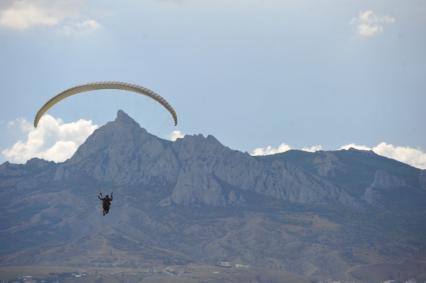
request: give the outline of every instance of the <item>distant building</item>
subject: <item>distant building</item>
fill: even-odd
[[[238,268],[245,268],[246,269],[250,267],[248,265],[240,264],[235,264],[235,267]]]
[[[218,266],[227,268],[231,268],[232,266],[232,264],[230,262],[226,261],[219,261],[217,264]]]

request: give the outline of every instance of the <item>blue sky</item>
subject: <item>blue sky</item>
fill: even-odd
[[[411,155],[423,154],[426,149],[426,137],[424,126],[426,119],[426,1],[300,1],[263,1],[253,0],[237,1],[207,0],[203,1],[169,0],[118,1],[106,0],[2,0],[0,7],[0,152],[0,162],[9,158],[3,153],[18,141],[28,141],[30,129],[22,129],[23,123],[32,121],[37,109],[50,97],[73,85],[94,81],[115,80],[135,83],[151,88],[166,98],[178,111],[179,125],[174,128],[168,113],[149,100],[136,96],[108,91],[100,95],[83,95],[74,97],[50,110],[49,114],[67,124],[81,119],[90,120],[97,126],[114,119],[118,109],[122,109],[152,133],[165,138],[174,130],[187,134],[212,134],[230,148],[251,152],[256,148],[277,147],[283,143],[297,149],[320,144],[322,149],[336,149],[352,143],[373,148],[381,143],[421,150]]]

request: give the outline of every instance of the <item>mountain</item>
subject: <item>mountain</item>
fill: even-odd
[[[173,142],[151,135],[124,112],[119,111],[115,120],[97,129],[79,148],[72,158],[62,163],[33,159],[22,165],[6,163],[0,165],[0,270],[14,266],[63,266],[96,270],[112,269],[129,270],[150,270],[149,276],[142,275],[148,281],[159,276],[169,276],[189,282],[216,282],[214,276],[224,275],[227,282],[298,282],[329,280],[372,282],[390,279],[401,281],[411,279],[426,280],[426,171],[378,155],[370,151],[351,150],[308,152],[294,150],[274,155],[256,157],[225,147],[214,136],[188,135]],[[103,218],[96,195],[100,191],[107,193],[114,190],[114,200],[110,213]],[[160,268],[163,273],[153,272]],[[191,272],[191,281],[186,277]]]

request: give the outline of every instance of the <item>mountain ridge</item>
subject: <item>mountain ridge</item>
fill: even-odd
[[[61,264],[70,265],[138,267],[150,263],[185,265],[193,263],[213,264],[223,260],[257,267],[296,273],[317,280],[331,278],[343,280],[354,280],[359,276],[358,267],[388,279],[390,272],[375,267],[379,263],[397,264],[407,259],[423,262],[426,249],[426,230],[423,224],[426,214],[426,171],[415,168],[370,152],[353,150],[309,152],[292,151],[270,156],[254,156],[225,147],[214,136],[190,135],[173,142],[155,137],[142,128],[123,111],[118,111],[116,119],[99,128],[84,142],[70,159],[59,164],[34,158],[21,165],[6,163],[0,164],[0,242],[0,265]],[[115,198],[109,215],[102,218],[96,194],[101,190],[105,192],[114,191]],[[408,272],[414,278],[423,279],[422,266]]]

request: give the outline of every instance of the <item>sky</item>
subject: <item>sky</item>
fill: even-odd
[[[35,156],[60,162],[70,157],[80,144],[98,127],[115,118],[118,109],[122,109],[153,134],[166,139],[175,139],[186,134],[212,134],[225,145],[254,155],[271,154],[292,149],[315,150],[334,150],[352,147],[370,150],[426,170],[426,75],[426,2],[395,0],[323,0],[319,1],[291,0],[122,0],[0,0],[0,161],[23,162]],[[118,91],[103,91],[72,97],[51,108],[36,130],[31,126],[36,112],[49,98],[72,86],[89,82],[110,80],[129,82],[150,88],[165,97],[178,112],[179,124],[175,128],[168,112],[149,99]]]

